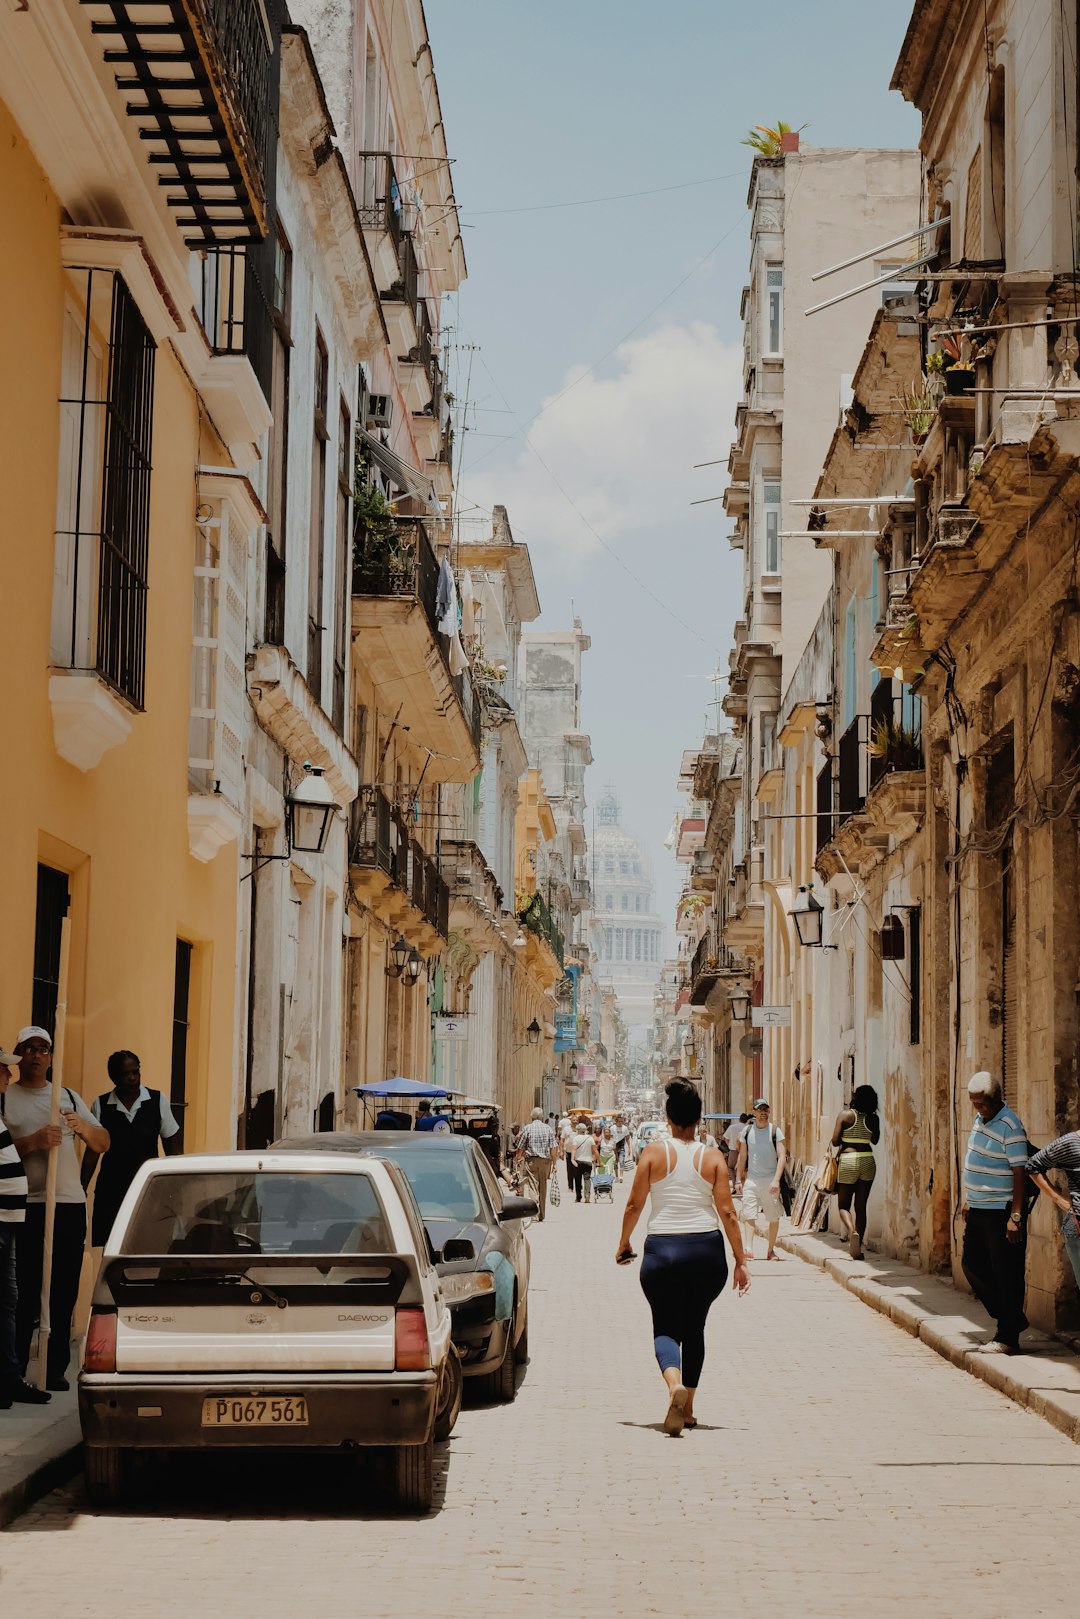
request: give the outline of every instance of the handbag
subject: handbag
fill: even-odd
[[[837,1183],[839,1156],[830,1149],[820,1167],[815,1182],[815,1189],[823,1195],[830,1195],[835,1192]]]

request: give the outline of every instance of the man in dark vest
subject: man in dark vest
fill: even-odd
[[[140,1165],[157,1156],[159,1138],[168,1156],[180,1152],[179,1126],[163,1093],[142,1086],[140,1060],[135,1053],[123,1049],[109,1056],[106,1068],[115,1088],[94,1100],[91,1108],[96,1120],[107,1130],[110,1140],[109,1151],[104,1157],[94,1198],[91,1239],[92,1247],[103,1247],[124,1197]],[[99,1156],[88,1149],[82,1159],[81,1178],[84,1189],[89,1187]]]

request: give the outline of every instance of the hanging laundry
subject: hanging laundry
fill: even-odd
[[[436,618],[439,631],[449,636],[455,634],[458,629],[456,586],[453,573],[445,556],[440,563],[436,597]]]
[[[466,569],[462,576],[459,590],[461,609],[461,625],[462,633],[465,638],[472,638],[476,633],[475,608],[475,597],[473,583],[470,571]]]
[[[481,585],[480,604],[483,620],[483,641],[485,657],[490,664],[508,660],[510,654],[509,641],[505,625],[495,592],[489,579],[485,576]]]
[[[456,631],[449,638],[449,668],[452,676],[462,675],[469,667],[469,661],[459,636]]]

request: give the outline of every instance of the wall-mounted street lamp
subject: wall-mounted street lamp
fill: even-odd
[[[401,980],[409,989],[416,986],[423,968],[423,960],[416,948],[411,946],[404,937],[400,936],[390,950],[390,961],[385,969],[386,975]]]
[[[749,1014],[751,998],[749,992],[740,988],[731,991],[729,995],[729,1004],[733,1021],[745,1022]]]
[[[286,801],[289,843],[292,850],[316,854],[324,851],[331,826],[337,815],[337,805],[328,785],[323,778],[323,769],[304,762],[305,775],[289,795]]]
[[[578,1075],[578,1065],[575,1059],[572,1059],[570,1066],[568,1075],[570,1083],[575,1083]]]
[[[795,924],[800,943],[803,947],[811,948],[837,949],[835,945],[826,943],[823,936],[824,908],[817,899],[812,885],[800,887],[789,915]]]
[[[525,1030],[526,1038],[528,1044],[534,1046],[538,1044],[542,1033],[541,1027],[535,1015]]]

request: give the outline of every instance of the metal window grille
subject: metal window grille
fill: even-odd
[[[61,438],[57,535],[57,591],[51,653],[58,663],[71,668],[92,667],[137,707],[144,705],[145,639],[155,344],[122,277],[115,271],[89,268],[71,273],[81,296],[81,310],[69,314],[61,407]],[[72,356],[73,336],[82,352]]]
[[[67,874],[43,864],[37,866],[37,888],[31,1022],[54,1034],[59,982],[61,924],[68,911],[70,899]]]

